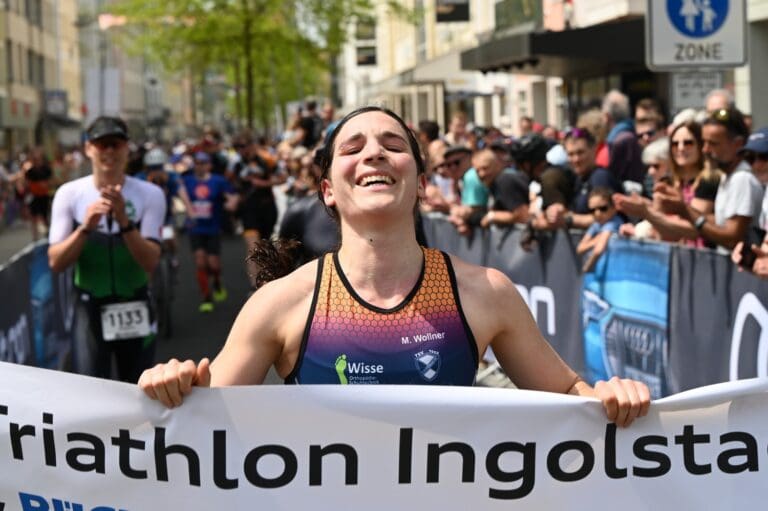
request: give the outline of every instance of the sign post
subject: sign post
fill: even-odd
[[[747,39],[746,0],[648,0],[646,23],[646,59],[648,67],[656,71],[683,70],[693,70],[743,66],[747,61]]]

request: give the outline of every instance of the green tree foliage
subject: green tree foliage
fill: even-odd
[[[374,11],[373,0],[119,0],[107,6],[110,13],[127,16],[128,23],[120,32],[118,42],[131,51],[160,63],[166,71],[189,73],[196,77],[195,83],[200,83],[206,73],[215,73],[226,77],[236,92],[233,102],[234,112],[251,129],[257,123],[266,129],[277,104],[282,108],[287,102],[301,99],[308,94],[330,96],[328,74],[335,72],[335,62],[348,35],[346,30],[357,16],[371,16]],[[395,1],[390,1],[394,9],[403,10]]]

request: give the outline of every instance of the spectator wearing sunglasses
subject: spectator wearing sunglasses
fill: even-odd
[[[751,226],[757,226],[759,220],[763,191],[749,164],[744,158],[743,149],[747,141],[749,134],[741,112],[734,108],[717,110],[709,114],[702,126],[702,151],[708,163],[723,172],[724,176],[720,181],[714,204],[714,214],[708,214],[692,205],[685,203],[682,193],[671,186],[663,184],[656,185],[654,197],[665,212],[677,214],[693,225],[702,237],[718,246],[719,250],[730,252],[736,244],[744,239]]]
[[[618,233],[622,224],[622,220],[613,204],[612,199],[613,190],[602,187],[592,189],[588,197],[588,207],[595,220],[589,227],[577,247],[577,254],[582,255],[590,251],[581,269],[585,272],[591,271],[599,258],[604,253],[612,234]]]
[[[644,149],[652,142],[664,136],[664,120],[660,106],[656,100],[650,98],[646,98],[639,101],[635,108],[635,131],[640,147]]]
[[[703,150],[702,127],[694,121],[688,121],[674,127],[671,133],[668,157],[670,164],[671,172],[668,180],[658,180],[653,184],[664,183],[682,195],[683,201],[704,215],[713,214],[714,204],[722,173],[704,158]],[[625,214],[649,221],[659,233],[662,240],[675,242],[680,241],[689,246],[698,247],[711,246],[687,219],[673,214],[667,214],[649,201],[633,196],[627,197],[613,197],[618,209]]]

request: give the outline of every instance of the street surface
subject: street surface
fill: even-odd
[[[229,296],[224,303],[216,303],[213,313],[201,313],[197,310],[202,298],[196,280],[192,256],[187,237],[183,235],[179,240],[179,258],[180,264],[173,308],[173,335],[171,339],[158,338],[157,361],[165,361],[171,358],[198,360],[206,356],[213,359],[223,345],[236,316],[247,299],[250,287],[244,263],[246,252],[241,237],[224,235],[222,239],[222,279]],[[283,383],[271,370],[265,383]]]

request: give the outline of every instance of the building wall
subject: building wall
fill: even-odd
[[[749,40],[749,61],[747,65],[734,71],[734,90],[737,106],[744,111],[752,114],[755,128],[768,125],[768,102],[765,98],[765,86],[760,85],[768,83],[768,68],[765,64],[768,60],[768,0],[749,0],[747,8],[748,19],[750,23]]]
[[[643,16],[646,10],[646,0],[587,0],[585,1],[573,0],[573,13],[572,26],[575,28],[586,27],[632,16]]]
[[[59,77],[53,84],[53,88],[60,88],[67,91],[68,97],[70,119],[82,120],[82,107],[83,103],[81,81],[81,71],[79,47],[79,35],[77,25],[77,0],[57,0],[59,16],[58,23],[58,46],[55,53],[58,62],[57,66]]]

